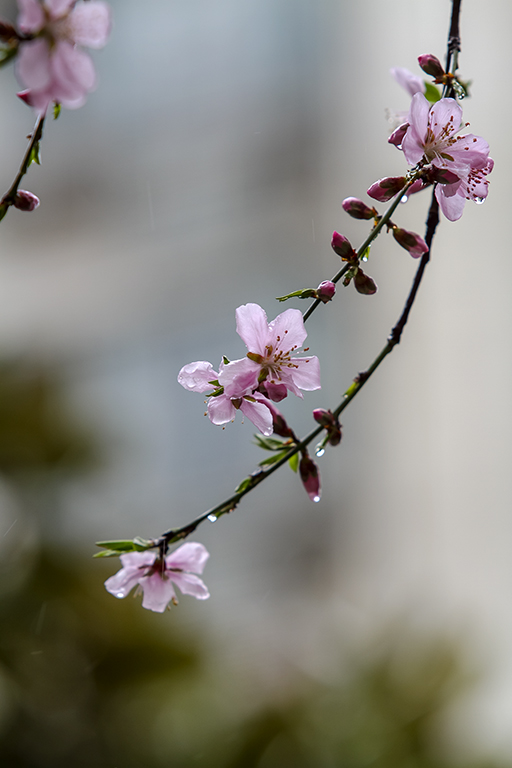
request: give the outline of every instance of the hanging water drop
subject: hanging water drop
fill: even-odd
[[[315,455],[320,458],[321,457],[325,454],[325,449],[321,446],[319,446],[315,451]]]
[[[476,204],[479,205],[483,204],[485,202],[485,198],[480,197],[476,197],[475,200]]]
[[[362,257],[362,261],[366,263],[368,261],[368,257],[367,255],[363,255]]]
[[[212,514],[208,515],[207,519],[212,523],[216,522],[218,518],[217,517],[215,514]]]
[[[320,496],[316,495],[318,496],[313,497],[313,502],[318,503],[320,500]]]
[[[404,195],[403,195],[400,201],[403,204],[407,203],[408,199],[408,195],[406,194]]]

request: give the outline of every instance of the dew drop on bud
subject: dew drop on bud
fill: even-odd
[[[216,522],[218,518],[217,517],[215,514],[212,514],[208,515],[207,519],[212,523]]]
[[[475,200],[476,204],[480,205],[484,203],[485,202],[485,198],[480,197],[476,197]]]
[[[316,496],[312,498],[313,502],[318,503],[320,500],[320,496]]]
[[[315,455],[318,457],[322,457],[325,453],[325,449],[322,447],[318,447],[315,452]]]
[[[408,195],[403,195],[400,201],[403,204],[407,203],[408,199]]]

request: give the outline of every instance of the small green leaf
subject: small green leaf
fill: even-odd
[[[268,457],[258,463],[260,467],[271,465],[276,463],[280,460],[287,455],[287,451],[282,451],[282,452]]]
[[[31,150],[28,160],[27,165],[27,170],[34,161],[37,165],[41,165],[40,158],[40,143],[39,141],[34,144]]]
[[[296,472],[298,471],[299,463],[299,454],[298,452],[289,458],[288,463],[292,471]]]
[[[132,540],[116,540],[96,542],[96,545],[105,549],[119,554],[137,551],[144,551],[154,546],[154,544],[151,540],[147,540],[137,537]]]
[[[439,91],[436,86],[429,82],[425,81],[425,91],[424,95],[429,102],[433,104],[441,99],[441,95]]]
[[[261,448],[265,450],[272,451],[278,451],[282,450],[284,445],[283,441],[278,440],[274,438],[266,438],[259,435],[255,433],[256,444]]]
[[[57,120],[60,115],[61,111],[61,104],[57,102],[57,103],[54,104],[53,111],[53,116],[54,120]]]
[[[114,550],[110,550],[106,549],[108,550],[103,550],[94,554],[93,557],[96,558],[115,557],[119,557],[119,555],[123,553]]]
[[[235,489],[235,493],[241,493],[248,489],[252,484],[252,478],[250,477],[246,477]]]

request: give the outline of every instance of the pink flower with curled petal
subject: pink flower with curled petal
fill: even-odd
[[[453,183],[436,184],[436,197],[443,212],[449,220],[457,220],[462,214],[466,199],[481,202],[487,197],[488,187],[487,175],[492,171],[494,163],[489,156],[489,146],[483,138],[470,134],[460,135],[462,116],[462,109],[454,99],[442,99],[431,106],[422,94],[417,94],[413,97],[408,118],[409,126],[402,142],[402,149],[408,162],[414,165],[420,163],[450,172],[459,179]]]
[[[110,30],[111,18],[109,6],[100,0],[78,3],[74,0],[18,0],[19,10],[18,25],[22,32],[31,39],[21,41],[16,67],[17,76],[27,90],[21,94],[21,98],[43,115],[53,101],[69,108],[78,108],[85,103],[87,93],[93,90],[96,84],[96,77],[92,61],[88,55],[77,46],[83,46],[99,49],[106,44]]]
[[[149,551],[128,553],[120,556],[123,568],[105,582],[106,590],[118,598],[125,598],[133,588],[138,584],[143,593],[142,607],[157,612],[163,612],[171,601],[176,606],[177,600],[173,584],[178,587],[183,594],[191,595],[202,601],[210,596],[207,588],[197,574],[202,574],[206,562],[210,555],[202,544],[190,542],[183,545],[161,560],[156,553]]]
[[[272,415],[268,407],[264,403],[261,398],[252,394],[256,387],[253,366],[246,357],[238,361],[237,374],[230,377],[230,382],[219,383],[226,364],[222,361],[218,374],[213,368],[211,363],[204,361],[193,362],[183,367],[178,374],[178,382],[187,390],[197,392],[210,393],[207,406],[207,413],[213,424],[222,425],[234,420],[239,409],[266,437],[273,433]]]
[[[294,354],[301,347],[307,336],[301,311],[294,309],[289,309],[279,315],[268,324],[266,313],[258,304],[245,304],[236,309],[237,332],[245,343],[248,350],[247,356],[250,366],[244,361],[235,361],[226,365],[220,373],[219,382],[226,387],[239,375],[239,371],[252,372],[255,389],[263,382],[268,382],[273,385],[282,385],[299,397],[303,397],[301,390],[312,391],[320,388],[320,370],[318,358],[314,356],[299,358]]]

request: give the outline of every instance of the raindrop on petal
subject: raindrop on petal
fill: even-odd
[[[476,204],[480,205],[484,203],[485,202],[485,198],[480,197],[476,197],[475,200]]]

